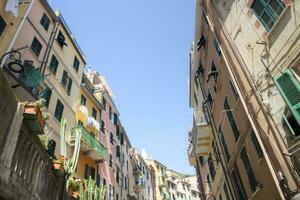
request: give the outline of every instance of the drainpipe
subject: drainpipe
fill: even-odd
[[[40,73],[41,71],[44,76],[47,65],[50,54],[55,38],[56,34],[58,30],[59,24],[60,24],[58,19],[58,22],[54,25],[53,30],[51,33],[49,40],[47,44],[47,45],[44,56],[43,55],[43,59],[40,66]]]
[[[285,197],[280,186],[280,185],[276,172],[276,170],[269,156],[260,136],[259,131],[256,125],[256,124],[252,118],[251,113],[250,115],[251,112],[248,107],[241,89],[237,83],[237,78],[234,74],[232,69],[231,68],[227,59],[226,55],[222,49],[221,50],[228,72],[232,78],[233,83],[237,90],[238,94],[241,98],[240,99],[243,106],[246,111],[246,114],[249,121],[253,129],[258,141],[260,146],[261,146],[263,153],[264,156],[269,169],[278,191],[281,198],[281,199],[285,199]]]

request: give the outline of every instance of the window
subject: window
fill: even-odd
[[[197,43],[198,49],[197,47],[198,52],[202,46],[204,49],[206,45],[206,41],[205,37],[203,33],[201,33],[201,36]]]
[[[49,68],[52,73],[52,74],[56,75],[57,70],[59,63],[55,55],[52,55]]]
[[[43,27],[44,27],[46,31],[48,31],[50,23],[50,20],[48,16],[44,13],[42,17],[40,22]]]
[[[116,157],[119,158],[120,158],[121,154],[120,150],[120,146],[118,144],[116,147]]]
[[[109,119],[112,120],[112,109],[110,105],[109,108]]]
[[[44,91],[43,97],[45,100],[45,106],[48,107],[49,105],[50,100],[52,93],[52,91],[47,85]]]
[[[255,192],[257,185],[258,187],[258,183],[257,181],[253,170],[251,164],[250,160],[246,151],[246,149],[244,146],[241,151],[240,155],[246,171],[252,192]]]
[[[80,63],[77,57],[75,55],[73,63],[73,67],[76,71],[77,72],[78,72]]]
[[[83,126],[83,122],[79,120],[78,121],[78,126]]]
[[[105,135],[105,123],[102,119],[101,121],[101,133],[102,131]]]
[[[112,154],[110,154],[109,159],[109,166],[112,167],[113,163],[113,159]]]
[[[120,144],[123,145],[124,145],[124,134],[122,133],[120,133]]]
[[[227,99],[227,97],[225,97],[224,102],[224,108],[227,114],[227,116],[229,120],[234,136],[236,141],[237,141],[240,135],[239,130],[238,128],[232,112],[231,108]]]
[[[284,2],[281,0],[255,0],[252,5],[251,8],[255,14],[261,22],[267,31],[270,31],[278,19],[280,15],[283,11],[285,7]]]
[[[42,45],[36,37],[34,37],[31,45],[31,48],[33,52],[36,56],[39,56],[40,53],[42,48]]]
[[[82,105],[86,106],[86,102],[87,100],[85,96],[83,95],[81,95],[81,105]]]
[[[71,93],[72,83],[72,79],[69,77],[68,82],[67,89],[67,93],[70,97]]]
[[[235,86],[234,85],[232,80],[229,81],[231,89],[231,90],[235,99],[237,100],[238,98],[238,93]]]
[[[247,200],[247,197],[241,180],[240,175],[236,166],[237,165],[235,165],[231,173],[232,180],[233,182],[234,188],[236,191],[237,196],[239,200]]]
[[[230,155],[228,150],[227,145],[223,132],[218,133],[220,134],[221,143],[222,143],[224,149],[225,155],[227,162],[231,161],[230,160]]]
[[[64,108],[64,106],[58,98],[55,111],[54,116],[59,122],[61,121]]]
[[[85,165],[84,172],[84,179],[88,179],[89,175],[89,167],[86,163]]]
[[[60,47],[63,48],[64,44],[66,46],[68,46],[65,41],[65,37],[61,31],[60,30],[57,37],[57,41]]]
[[[300,132],[297,130],[300,130],[300,84],[296,78],[294,76],[292,70],[288,70],[283,73],[277,77],[276,76],[275,82],[281,95],[286,103],[288,107],[288,112],[283,115],[283,120],[285,127],[288,131],[290,134],[292,138],[296,136],[296,137],[300,135]]]
[[[114,139],[113,134],[114,133],[110,132],[110,143],[113,144],[114,143]]]
[[[93,106],[92,111],[92,116],[96,121],[97,117],[97,112],[95,108]]]
[[[220,46],[217,40],[215,38],[214,40],[214,44],[215,50],[218,56],[222,55],[221,54],[221,51]]]
[[[69,76],[67,72],[64,70],[63,73],[61,81],[62,86],[67,90],[67,94],[70,95],[71,93],[72,84],[72,80]]]
[[[260,158],[263,156],[263,153],[258,141],[256,136],[254,132],[255,131],[252,131],[251,136],[252,142],[256,151],[257,156]]]
[[[209,71],[208,76],[207,82],[210,81],[211,77],[213,77],[215,81],[217,81],[219,77],[219,71],[218,71],[216,66],[214,62],[215,61],[212,61],[210,73]]]
[[[66,87],[68,80],[68,74],[64,69],[61,81],[61,84],[65,87]]]
[[[116,113],[114,113],[114,125],[117,125],[118,121],[118,114]]]
[[[102,108],[105,112],[106,110],[106,100],[103,96],[102,101]]]
[[[3,18],[2,17],[1,15],[0,18],[0,37],[2,35],[7,25]]]

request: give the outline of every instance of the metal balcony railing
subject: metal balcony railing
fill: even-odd
[[[82,126],[79,127],[82,129],[82,135],[81,140],[85,143],[84,146],[87,147],[88,147],[89,151],[92,151],[91,154],[92,156],[93,154],[93,152],[97,155],[92,157],[97,160],[105,160],[107,157],[107,150],[104,145],[100,142],[90,133]],[[72,138],[74,138],[74,131],[72,131]]]

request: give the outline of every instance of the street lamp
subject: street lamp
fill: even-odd
[[[16,50],[11,50],[13,51],[10,51],[4,54],[0,59],[0,64],[2,64],[2,62],[5,56],[9,55],[10,59],[8,63],[7,62],[7,67],[12,71],[15,73],[22,73],[24,71],[24,67],[21,60],[20,61],[21,57],[21,53],[20,52]],[[15,53],[18,57],[19,58],[15,58]]]

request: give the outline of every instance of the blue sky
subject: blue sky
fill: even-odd
[[[192,124],[192,116],[188,104],[189,51],[193,39],[194,21],[194,0],[153,0],[149,1],[143,0],[91,0],[85,1],[51,0],[51,4],[54,9],[59,8],[87,58],[88,65],[90,65],[107,78],[116,98],[115,102],[121,115],[120,119],[130,138],[133,146],[139,149],[145,148],[148,154],[172,169],[187,173],[195,173],[189,165],[187,155],[188,131]]]

